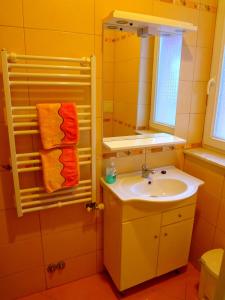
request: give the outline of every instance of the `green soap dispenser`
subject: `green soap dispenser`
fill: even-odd
[[[111,184],[116,182],[117,170],[116,172],[115,162],[114,158],[110,158],[110,160],[106,168],[106,172],[105,179],[107,183]]]

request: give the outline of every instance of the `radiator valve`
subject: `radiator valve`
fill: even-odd
[[[90,202],[86,204],[86,208],[88,212],[90,212],[96,209],[100,210],[104,210],[104,203],[100,203]]]

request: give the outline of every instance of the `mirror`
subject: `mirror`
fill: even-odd
[[[103,137],[136,135],[138,130],[148,129],[150,111],[150,105],[152,78],[154,47],[154,37],[143,38],[139,37],[133,32],[123,32],[108,29],[104,29],[103,44]]]

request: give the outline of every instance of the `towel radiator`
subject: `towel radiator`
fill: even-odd
[[[71,58],[25,55],[10,53],[4,49],[1,51],[6,112],[10,149],[11,163],[15,192],[15,200],[18,216],[21,217],[25,213],[39,211],[46,209],[71,205],[77,203],[96,203],[96,67],[95,56],[76,58]],[[40,147],[40,139],[37,118],[36,103],[63,102],[72,102],[76,102],[78,113],[78,118],[81,140],[84,136],[83,142],[85,145],[78,146],[79,161],[81,172],[81,179],[78,187],[63,189],[50,194],[46,193],[42,183],[40,171],[42,170],[40,155],[38,151]],[[84,175],[82,175],[82,168],[90,168],[83,171]],[[45,99],[50,97],[50,101]]]

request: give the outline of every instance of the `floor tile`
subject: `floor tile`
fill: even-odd
[[[17,300],[46,300],[50,299],[46,296],[40,293],[36,293],[38,294],[34,294],[26,297],[24,297]]]
[[[179,270],[179,272],[172,272],[129,289],[121,293],[117,291],[109,275],[105,272],[88,277],[63,285],[47,290],[39,294],[35,294],[28,297],[22,298],[19,300],[99,300],[198,300],[197,296],[198,294],[199,271],[190,264],[188,266]]]

